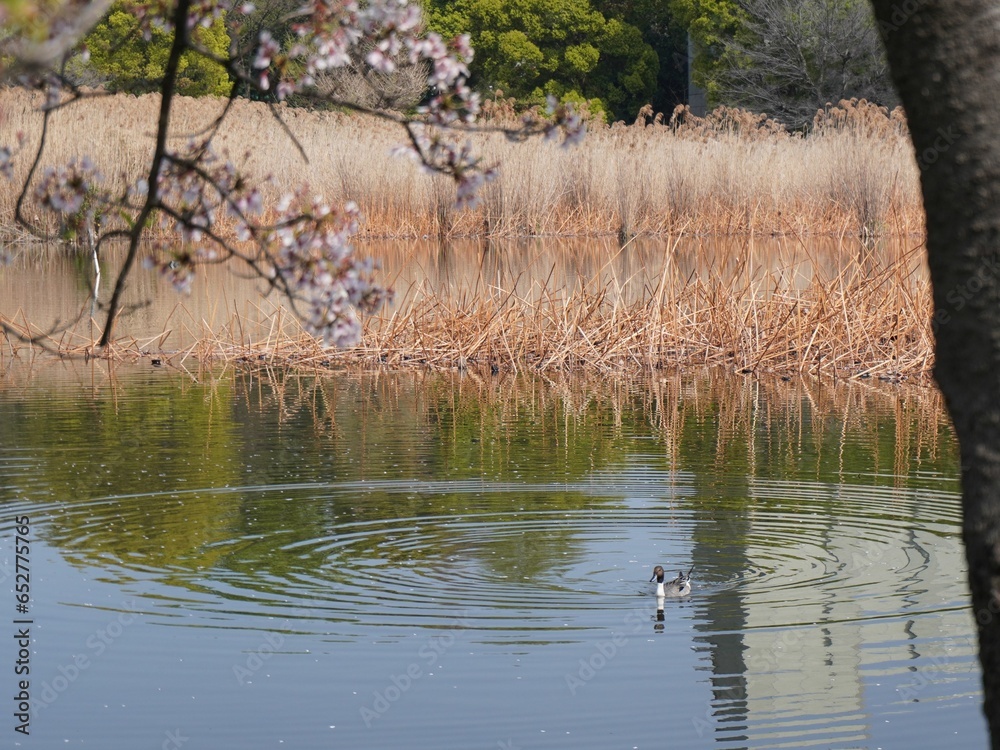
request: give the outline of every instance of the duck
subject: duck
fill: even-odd
[[[681,597],[689,595],[691,591],[691,574],[693,571],[693,566],[686,574],[679,570],[678,576],[670,582],[664,583],[665,572],[662,566],[658,565],[654,569],[650,582],[657,580],[656,593],[657,597]]]

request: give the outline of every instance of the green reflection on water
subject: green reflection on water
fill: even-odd
[[[843,383],[831,386],[750,380],[710,371],[641,380],[497,378],[415,373],[312,376],[288,373],[188,374],[163,371],[107,373],[97,364],[69,372],[43,369],[28,376],[9,373],[0,388],[0,500],[37,503],[47,516],[37,530],[76,562],[101,566],[110,554],[123,564],[169,570],[226,569],[267,571],[279,578],[293,569],[315,569],[328,559],[323,547],[286,548],[296,541],[327,538],[351,524],[374,520],[431,518],[472,512],[575,511],[595,507],[586,485],[602,473],[638,467],[643,477],[655,476],[659,493],[683,473],[691,510],[700,518],[727,521],[696,526],[696,544],[742,548],[743,518],[754,509],[752,485],[757,481],[818,482],[918,489],[959,473],[953,439],[939,399],[932,393]],[[576,545],[573,529],[554,526],[550,535],[501,535],[489,544],[488,564],[503,575],[530,576],[567,563]],[[351,553],[390,563],[468,552],[461,536],[439,532],[428,547],[382,548],[379,534],[353,544]],[[897,509],[868,508],[869,519],[898,517]],[[836,499],[819,503],[836,517]],[[781,501],[790,514],[798,501],[795,497]],[[479,493],[468,482],[486,482]]]

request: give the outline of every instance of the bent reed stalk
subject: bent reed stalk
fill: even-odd
[[[815,256],[803,264],[751,261],[748,249],[729,242],[716,251],[697,246],[687,255],[675,246],[664,248],[658,268],[637,253],[634,265],[615,263],[635,248],[593,250],[594,257],[608,257],[604,268],[584,262],[592,271],[565,282],[571,274],[514,272],[498,275],[480,265],[480,279],[457,290],[447,280],[437,288],[425,278],[398,289],[397,303],[365,321],[361,345],[347,350],[330,350],[302,331],[292,315],[268,301],[241,315],[231,311],[223,326],[200,323],[179,304],[159,335],[121,339],[100,355],[126,361],[147,357],[182,367],[186,361],[224,361],[244,366],[283,365],[298,369],[362,368],[476,371],[489,374],[535,372],[647,373],[709,364],[744,374],[929,382],[933,361],[930,289],[919,248],[878,253],[856,242],[857,253],[840,248],[841,260],[832,267]],[[92,330],[84,323],[73,330],[42,338],[49,348],[63,354],[89,356],[95,352]],[[17,313],[0,323],[24,337],[44,334]],[[20,356],[26,345],[9,335],[0,341],[0,363]],[[179,350],[164,352],[180,327],[192,343]]]
[[[702,119],[681,108],[666,122],[646,107],[632,126],[592,124],[583,145],[568,149],[537,139],[514,145],[498,134],[471,135],[487,162],[501,165],[498,179],[484,188],[477,209],[454,211],[454,187],[441,178],[431,179],[410,161],[389,155],[406,137],[398,126],[371,118],[278,106],[279,112],[310,158],[306,163],[264,103],[236,100],[215,144],[254,178],[271,177],[265,200],[273,205],[283,193],[304,181],[330,202],[357,201],[365,218],[361,232],[377,237],[586,235],[597,236],[750,234],[761,235],[909,236],[922,233],[923,217],[916,164],[902,117],[864,102],[846,101],[820,112],[809,135],[789,133],[763,116],[724,108]],[[149,168],[159,95],[121,95],[89,97],[53,114],[43,167],[90,155],[102,171],[111,194],[119,194]],[[27,173],[27,156],[38,144],[41,96],[15,87],[0,90],[3,142],[10,143],[18,131],[28,136],[12,181],[0,181],[0,222],[10,226],[19,185]],[[220,99],[177,97],[171,134],[176,140],[199,133],[218,115],[224,103]],[[508,100],[487,101],[484,122],[508,122],[516,116]]]

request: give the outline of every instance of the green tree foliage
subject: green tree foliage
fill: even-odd
[[[104,79],[109,90],[139,94],[158,90],[165,71],[173,34],[154,28],[151,40],[144,39],[133,10],[133,3],[119,1],[113,4],[105,17],[84,40],[91,54],[89,65]],[[210,95],[227,96],[230,90],[230,78],[222,65],[194,51],[188,51],[181,57],[178,93],[191,96]],[[220,17],[209,27],[197,26],[193,32],[193,40],[199,47],[222,59],[228,58],[230,42],[224,19]]]
[[[632,118],[640,107],[651,99],[656,91],[659,58],[637,27],[618,18],[607,18],[587,0],[456,0],[426,0],[431,28],[449,37],[464,33],[470,34],[476,54],[471,70],[474,83],[482,90],[498,89],[529,104],[541,103],[548,94],[567,101],[589,101],[593,107],[608,111],[615,118]]]
[[[686,28],[695,44],[693,75],[695,82],[705,90],[710,102],[720,103],[718,79],[726,64],[725,55],[727,44],[734,39],[745,19],[736,0],[668,0],[670,9],[679,23]]]
[[[688,71],[687,51],[688,45],[686,27],[677,20],[669,4],[663,0],[592,0],[593,6],[608,19],[618,19],[639,29],[643,39],[657,55],[659,64],[656,88],[651,103],[656,111],[670,113],[676,105],[687,101]]]

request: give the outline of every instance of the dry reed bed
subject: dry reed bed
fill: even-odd
[[[413,290],[413,298],[396,313],[369,321],[362,347],[339,356],[371,365],[404,366],[414,364],[435,368],[560,371],[633,372],[704,364],[721,365],[743,372],[923,380],[930,375],[933,341],[929,325],[931,302],[929,285],[910,255],[880,267],[861,257],[845,264],[833,279],[817,275],[799,287],[778,273],[755,273],[746,268],[694,278],[667,264],[658,283],[645,285],[640,295],[627,294],[616,281],[574,290],[550,289],[540,280],[528,294],[493,286],[484,294],[453,301]]]
[[[192,321],[188,337],[196,342],[182,352],[161,353],[168,332],[141,340],[119,339],[112,351],[100,355],[123,359],[152,356],[167,362],[220,359],[245,363],[280,363],[299,368],[416,368],[494,372],[647,372],[698,365],[719,365],[738,372],[845,378],[928,381],[933,361],[930,289],[917,248],[888,258],[862,251],[831,271],[814,262],[811,278],[789,270],[752,267],[737,250],[695,274],[669,254],[658,278],[622,279],[602,271],[572,286],[559,286],[542,276],[509,282],[484,279],[480,288],[459,293],[435,290],[428,283],[416,283],[400,293],[396,305],[367,320],[361,345],[341,352],[325,349],[298,328],[296,321],[283,310],[256,310],[253,316],[233,316],[226,325],[211,330]],[[64,354],[93,355],[94,327],[83,323],[78,329],[43,338],[50,348]],[[20,356],[25,346],[10,335],[0,342],[0,358]],[[5,324],[27,336],[44,333],[16,315]]]
[[[443,178],[429,178],[408,160],[390,157],[390,148],[404,140],[402,130],[391,123],[341,114],[277,108],[311,159],[306,164],[264,104],[238,100],[217,144],[256,177],[273,176],[268,200],[304,181],[331,201],[356,200],[366,216],[364,231],[377,236],[468,235],[522,236],[527,235],[748,234],[920,234],[923,223],[917,167],[900,117],[863,103],[844,102],[820,115],[809,137],[788,134],[770,122],[744,112],[722,110],[707,118],[694,118],[682,110],[666,125],[642,115],[635,125],[593,126],[583,145],[572,150],[539,140],[511,145],[498,133],[474,136],[487,160],[501,164],[500,178],[485,188],[479,208],[457,213],[453,208],[454,188]],[[91,97],[55,114],[44,164],[63,163],[89,154],[101,168],[113,193],[144,172],[151,150],[157,95]],[[28,157],[40,134],[39,98],[19,88],[0,89],[0,141],[10,143],[17,131],[28,135],[27,150],[18,161],[17,178],[26,175]],[[202,129],[220,112],[220,100],[179,98],[172,131],[179,140]],[[0,183],[0,221],[10,224],[18,180]],[[502,102],[489,108],[494,121],[501,122],[511,114]]]

